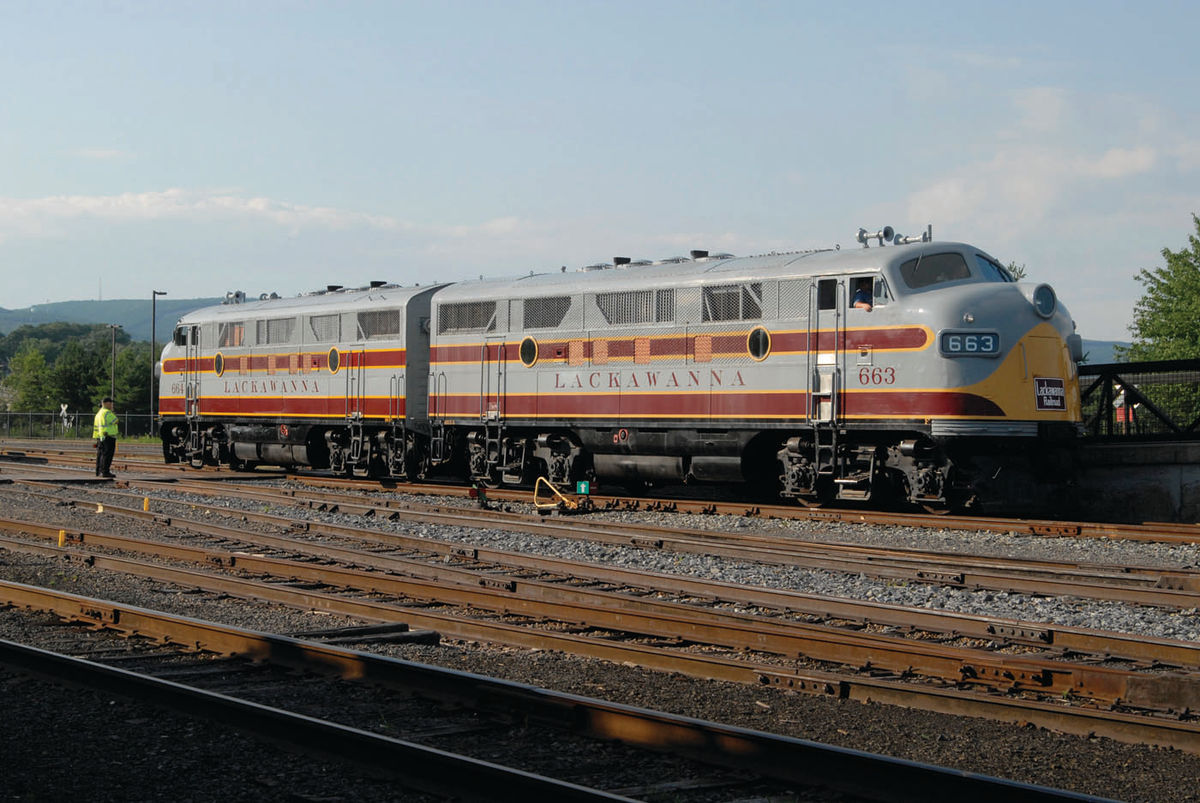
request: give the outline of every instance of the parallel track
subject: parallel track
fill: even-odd
[[[730,515],[802,521],[854,523],[945,529],[958,529],[1054,537],[1081,537],[1185,544],[1200,543],[1200,524],[1152,522],[1135,524],[912,513],[835,507],[809,508],[791,505],[705,499],[624,497],[599,495],[589,497],[591,506],[600,511],[613,510],[682,513],[700,515]],[[164,465],[150,450],[145,457],[118,457],[114,462],[115,471],[160,474],[176,477],[189,474],[244,478],[286,475],[290,479],[313,486],[356,491],[394,491],[420,495],[466,496],[477,492],[460,484],[406,483],[388,479],[374,480],[339,478],[319,474],[253,471],[239,474],[209,467],[196,469],[178,464]],[[74,450],[65,442],[62,448],[0,448],[0,461],[17,463],[29,470],[38,471],[37,466],[90,468],[92,461],[83,445]],[[500,488],[484,490],[490,500],[497,502],[529,503],[532,495],[530,490]]]
[[[465,573],[442,568],[433,573],[414,562],[339,550],[338,559],[373,567],[365,571],[175,546],[170,557],[313,583],[331,584],[416,599],[561,621],[664,638],[683,636],[693,641],[783,656],[800,654],[834,662],[891,669],[895,678],[910,673],[953,679],[958,685],[1043,693],[1036,699],[1002,698],[946,688],[928,688],[894,679],[837,673],[638,644],[617,643],[568,632],[551,632],[498,622],[353,599],[325,591],[301,590],[155,566],[96,553],[64,553],[96,565],[204,588],[388,621],[402,620],[452,637],[555,649],[714,678],[772,684],[848,698],[884,700],[914,707],[1033,722],[1074,733],[1094,732],[1125,740],[1165,744],[1200,753],[1200,727],[1193,722],[1063,705],[1061,700],[1050,702],[1044,695],[1086,697],[1111,704],[1136,698],[1150,707],[1195,698],[1196,677],[1184,674],[1150,674],[929,645],[923,652],[904,639],[839,633],[790,622],[713,613],[689,614],[675,606],[573,589],[565,591],[534,582]],[[150,552],[162,552],[163,546],[92,534],[62,533],[62,542]],[[262,536],[204,525],[208,533],[253,543]],[[56,529],[12,522],[6,527],[50,538],[60,537]],[[7,548],[62,554],[57,548],[6,541]],[[276,539],[272,546],[305,551],[293,538]],[[1195,655],[1176,654],[1187,667],[1196,665]],[[401,571],[426,578],[383,575],[382,571]],[[316,549],[327,559],[335,556],[329,548]]]
[[[478,712],[493,713],[592,738],[615,740],[635,748],[666,752],[779,782],[831,789],[853,796],[888,801],[943,799],[1058,801],[1084,799],[1069,793],[816,744],[806,741],[671,715],[384,657],[331,645],[272,635],[24,585],[0,582],[0,601],[11,606],[52,612],[67,620],[198,650],[364,681],[387,688],[458,702]],[[0,662],[34,673],[82,683],[219,721],[317,753],[350,759],[380,771],[396,773],[408,786],[484,800],[626,800],[616,795],[330,723],[132,672],[0,641]]]

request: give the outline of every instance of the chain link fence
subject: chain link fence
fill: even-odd
[[[0,437],[11,438],[77,438],[92,439],[94,413],[80,414],[27,413],[1,412],[0,417]],[[159,430],[158,418],[149,414],[120,414],[120,438],[132,438],[142,436],[157,437]]]

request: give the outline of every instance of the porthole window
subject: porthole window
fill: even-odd
[[[761,327],[757,327],[750,332],[747,339],[747,348],[751,358],[757,361],[762,361],[769,355],[771,346],[770,336],[766,329]]]
[[[214,358],[214,371],[218,377],[222,376],[225,368],[223,354],[217,351]]]
[[[527,367],[531,367],[537,362],[538,354],[538,345],[535,339],[531,337],[525,337],[520,345],[519,354],[521,362]]]
[[[1042,284],[1035,289],[1033,297],[1033,304],[1038,314],[1045,318],[1050,318],[1054,313],[1056,306],[1056,297],[1052,288],[1048,285]]]
[[[328,353],[327,357],[328,361],[327,363],[330,373],[337,373],[340,366],[340,352],[335,348],[331,348]]]

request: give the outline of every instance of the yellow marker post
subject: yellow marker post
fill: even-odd
[[[148,513],[150,505],[150,501],[148,497],[144,497],[143,504],[143,511]]]
[[[66,537],[66,531],[61,528],[58,532],[58,547],[65,547]]]

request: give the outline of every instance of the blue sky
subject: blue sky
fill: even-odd
[[[1086,338],[1127,339],[1138,269],[1162,265],[1161,248],[1184,248],[1200,203],[1200,49],[1195,48],[1198,3],[1038,3],[574,2],[8,2],[0,5],[0,248],[4,308],[83,298],[148,298],[153,288],[181,297],[222,295],[231,289],[292,295],[329,284],[358,285],[377,279],[407,283],[568,269],[622,255],[658,259],[701,247],[739,254],[853,244],[859,226],[917,233],[931,223],[936,238],[969,241],[1055,286]]]

